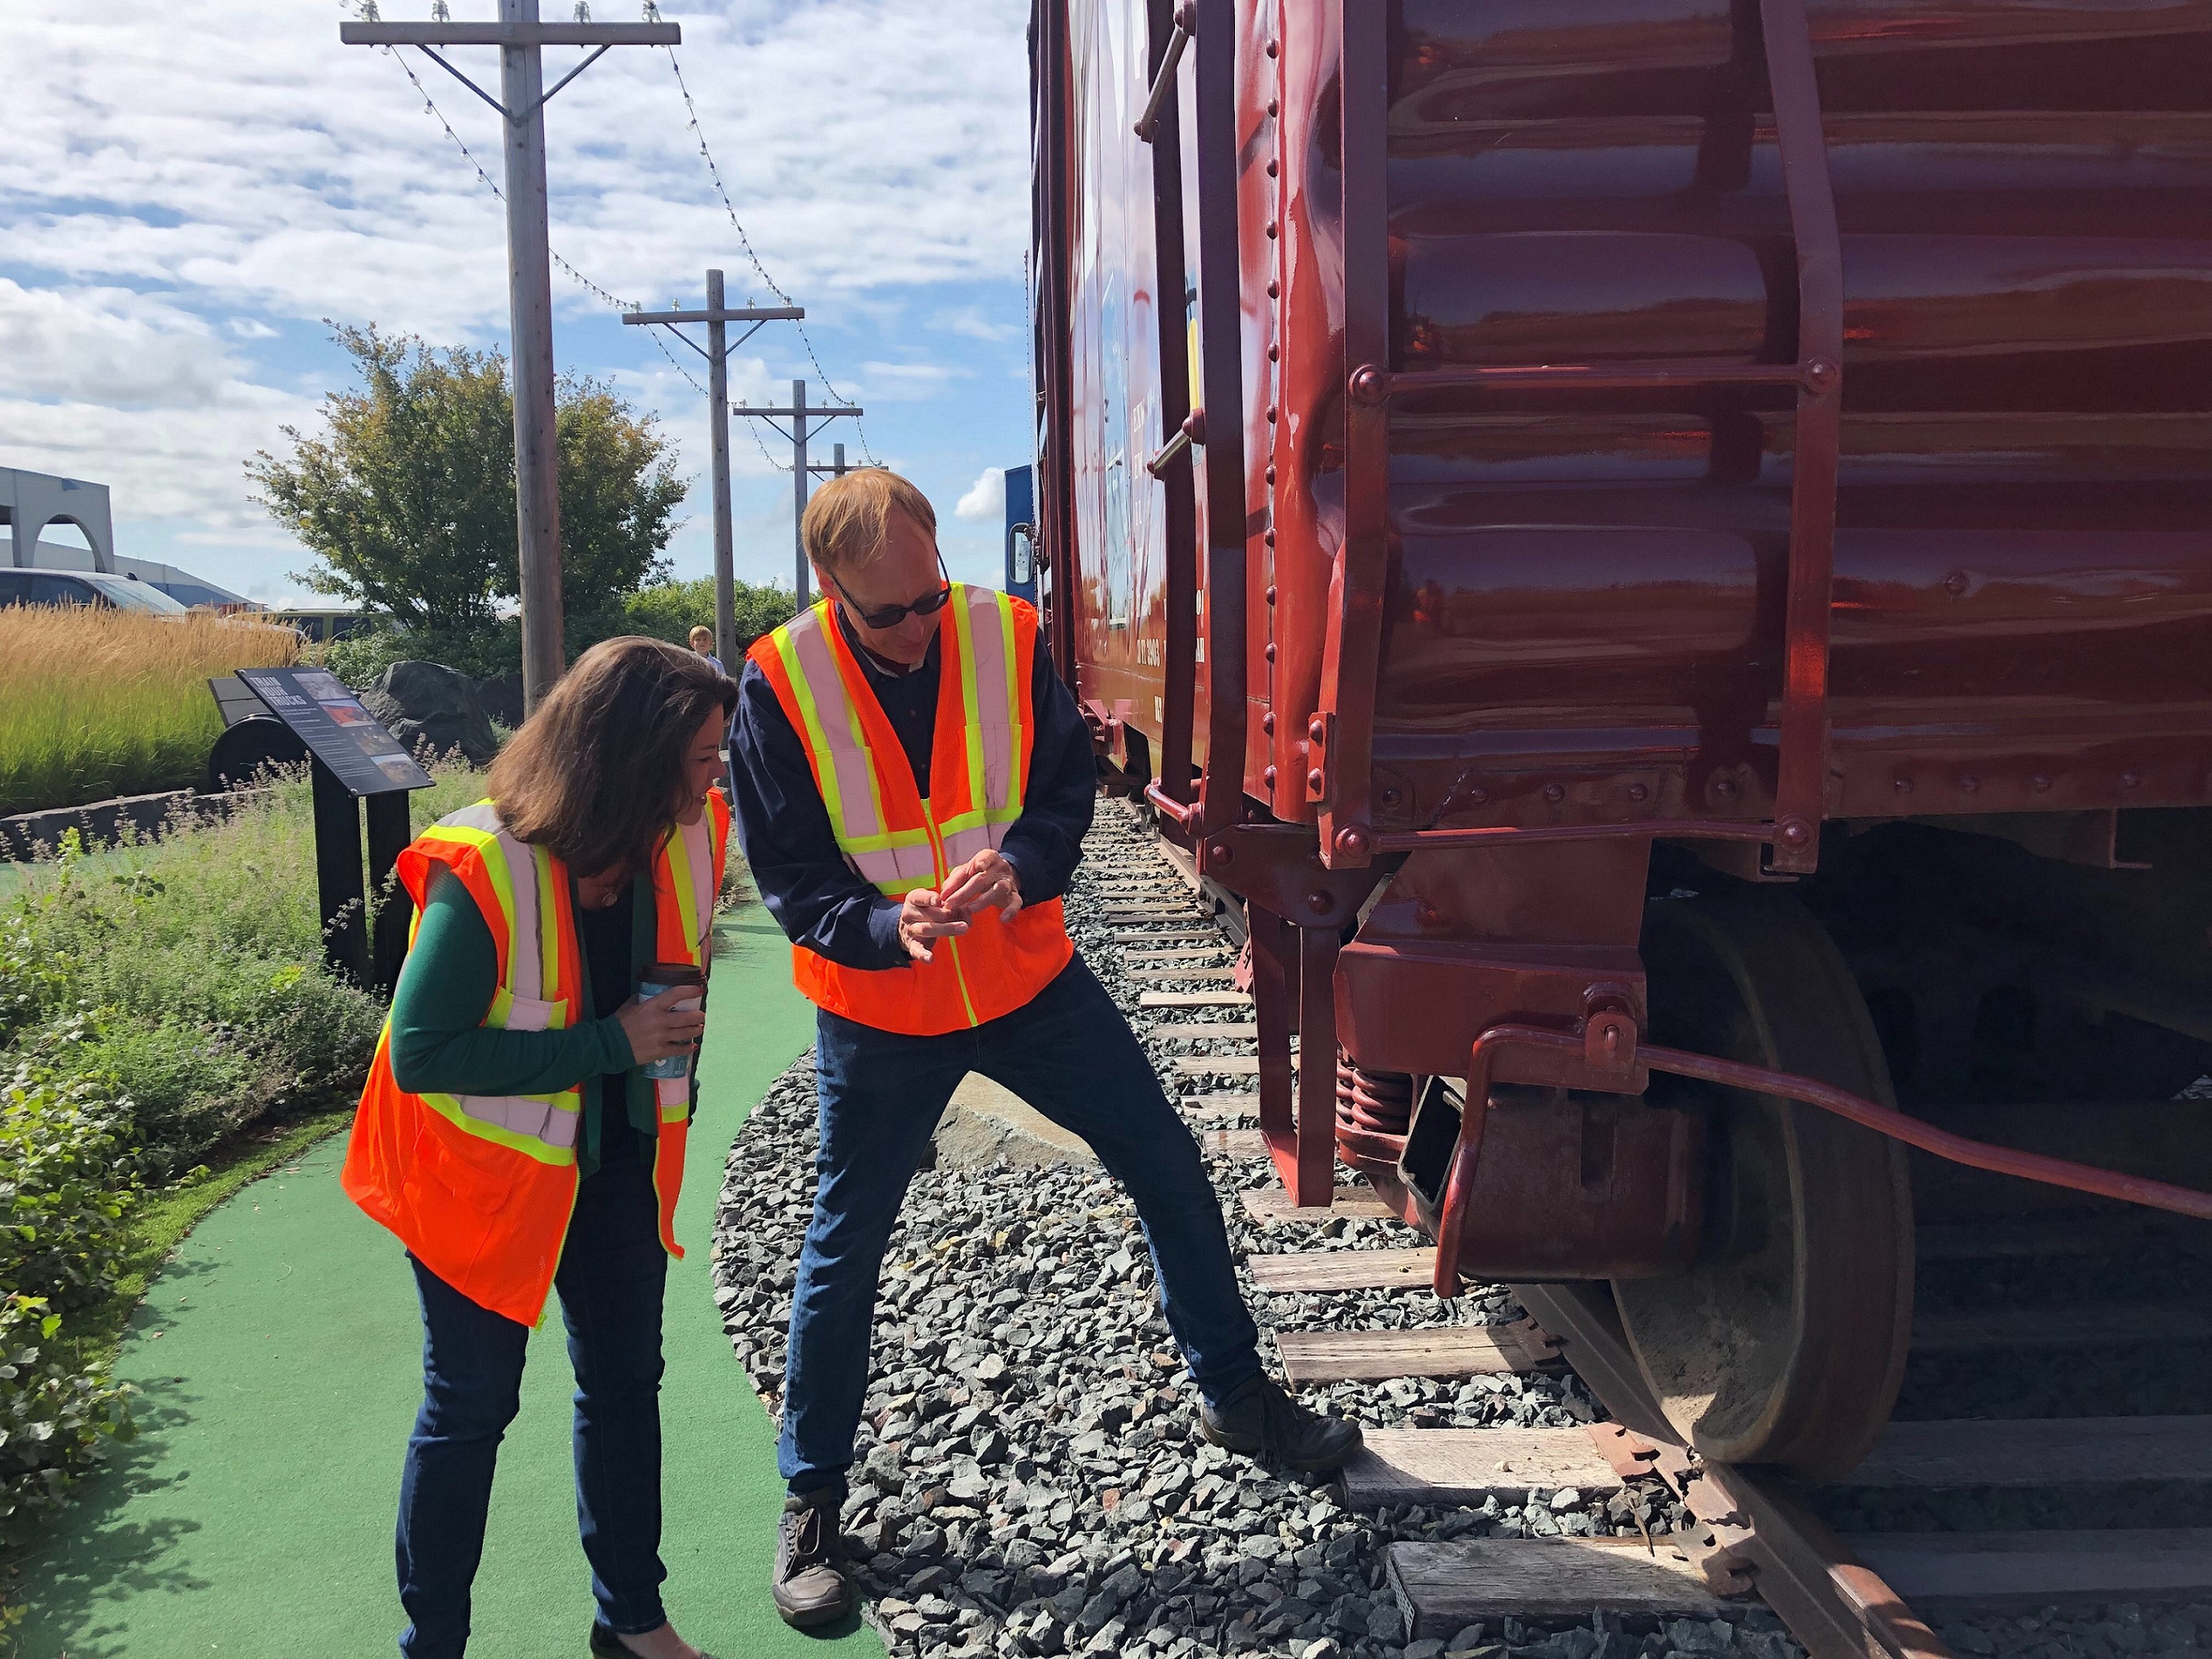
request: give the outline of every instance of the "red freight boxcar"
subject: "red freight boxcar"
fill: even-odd
[[[1042,516],[1054,645],[1132,783],[1250,917],[1268,1142],[1299,1201],[1326,1202],[1339,1156],[1438,1236],[1439,1272],[1605,1288],[1667,1415],[1710,1455],[1831,1472],[1856,1462],[1889,1413],[1911,1327],[1914,1182],[1898,1133],[1990,1164],[2186,1208],[2191,1196],[1962,1148],[1931,1127],[2185,1174],[2212,1139],[2175,1096],[2212,1054],[2212,4],[2172,0],[1039,0],[1032,27]],[[1293,1030],[1312,1086],[1293,1096]]]

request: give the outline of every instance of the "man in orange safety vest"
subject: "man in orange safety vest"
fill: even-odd
[[[787,1486],[773,1589],[781,1615],[799,1626],[837,1619],[850,1603],[837,1553],[837,1518],[870,1373],[870,1332],[880,1263],[908,1182],[956,1086],[971,1070],[988,1076],[1087,1142],[1136,1203],[1157,1273],[1162,1310],[1201,1396],[1199,1430],[1214,1443],[1311,1472],[1339,1467],[1360,1442],[1356,1426],[1304,1410],[1262,1371],[1254,1325],[1237,1286],[1217,1193],[1141,1047],[1066,936],[1060,906],[1090,823],[1097,781],[1090,737],[1073,697],[1041,648],[1036,613],[1024,601],[945,576],[930,503],[904,478],[875,468],[833,479],[809,503],[801,532],[824,599],[753,645],[743,671],[731,751],[738,830],[762,896],[793,943],[796,984],[817,1006],[821,1139],[816,1201],[793,1291],[779,1464]]]

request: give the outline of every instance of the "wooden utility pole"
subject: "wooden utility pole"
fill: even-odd
[[[801,320],[805,313],[800,307],[726,308],[724,303],[724,272],[715,268],[706,272],[707,304],[704,311],[634,312],[623,315],[624,325],[663,325],[707,359],[710,410],[710,446],[714,513],[716,655],[726,665],[736,663],[738,648],[733,598],[733,528],[728,446],[727,356],[734,344],[726,339],[726,324],[744,321],[754,325],[733,343],[739,347],[769,320]],[[702,322],[708,326],[708,343],[703,349],[682,331],[681,324]]]
[[[673,23],[546,23],[539,19],[539,0],[500,0],[497,22],[355,21],[341,24],[342,43],[382,46],[414,46],[500,112],[503,119],[512,341],[512,368],[525,709],[533,709],[565,666],[544,106],[614,45],[680,45],[680,27]],[[501,52],[501,97],[495,97],[447,60],[436,48],[495,45]],[[549,90],[543,84],[542,49],[549,45],[597,48]]]
[[[845,445],[840,441],[833,446],[834,459],[830,465],[811,464],[808,470],[811,474],[842,477],[849,470],[847,463]]]
[[[772,426],[776,419],[787,418],[792,422],[789,430],[775,428],[793,443],[795,588],[799,610],[804,611],[809,602],[808,564],[803,541],[803,522],[811,472],[820,469],[810,467],[807,459],[808,437],[822,428],[810,425],[810,419],[824,422],[831,418],[862,416],[865,410],[856,405],[807,405],[805,380],[796,378],[792,383],[792,404],[787,408],[755,408],[739,404],[734,412],[744,416],[769,419]]]

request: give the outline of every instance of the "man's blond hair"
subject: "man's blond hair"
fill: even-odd
[[[825,572],[842,574],[869,565],[879,556],[886,541],[890,514],[897,510],[933,538],[938,526],[934,513],[926,496],[911,482],[884,468],[865,468],[834,477],[821,487],[809,501],[800,526],[803,544],[809,560]]]

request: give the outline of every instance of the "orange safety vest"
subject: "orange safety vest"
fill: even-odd
[[[756,642],[747,654],[768,679],[804,748],[841,850],[854,870],[890,898],[942,885],[949,872],[986,848],[998,848],[1021,812],[1031,751],[1031,671],[1039,620],[1028,603],[992,590],[955,582],[938,635],[940,669],[931,769],[933,796],[923,800],[903,750],[826,599]],[[883,971],[848,968],[794,945],[794,983],[817,1006],[875,1029],[923,1036],[971,1027],[1025,1006],[1058,975],[1073,955],[1058,899],[1022,908],[1010,925],[994,909],[972,915],[965,935],[937,941],[933,961]]]
[[[398,1087],[390,1066],[388,1019],[362,1092],[342,1176],[345,1193],[445,1282],[486,1309],[531,1326],[542,1316],[562,1253],[580,1181],[575,1151],[581,1120],[581,1082],[550,1095],[494,1097],[409,1094]],[[443,865],[462,881],[493,933],[499,979],[482,1024],[520,1030],[567,1029],[582,1016],[581,958],[567,866],[548,851],[509,835],[489,799],[453,814],[429,829],[399,856],[397,872],[421,915],[434,866]],[[718,788],[699,823],[678,826],[654,860],[657,960],[710,969],[710,931],[728,840],[730,810]],[[672,1228],[690,1112],[691,1080],[655,1079],[659,1121],[653,1172],[662,1245],[680,1259]]]

